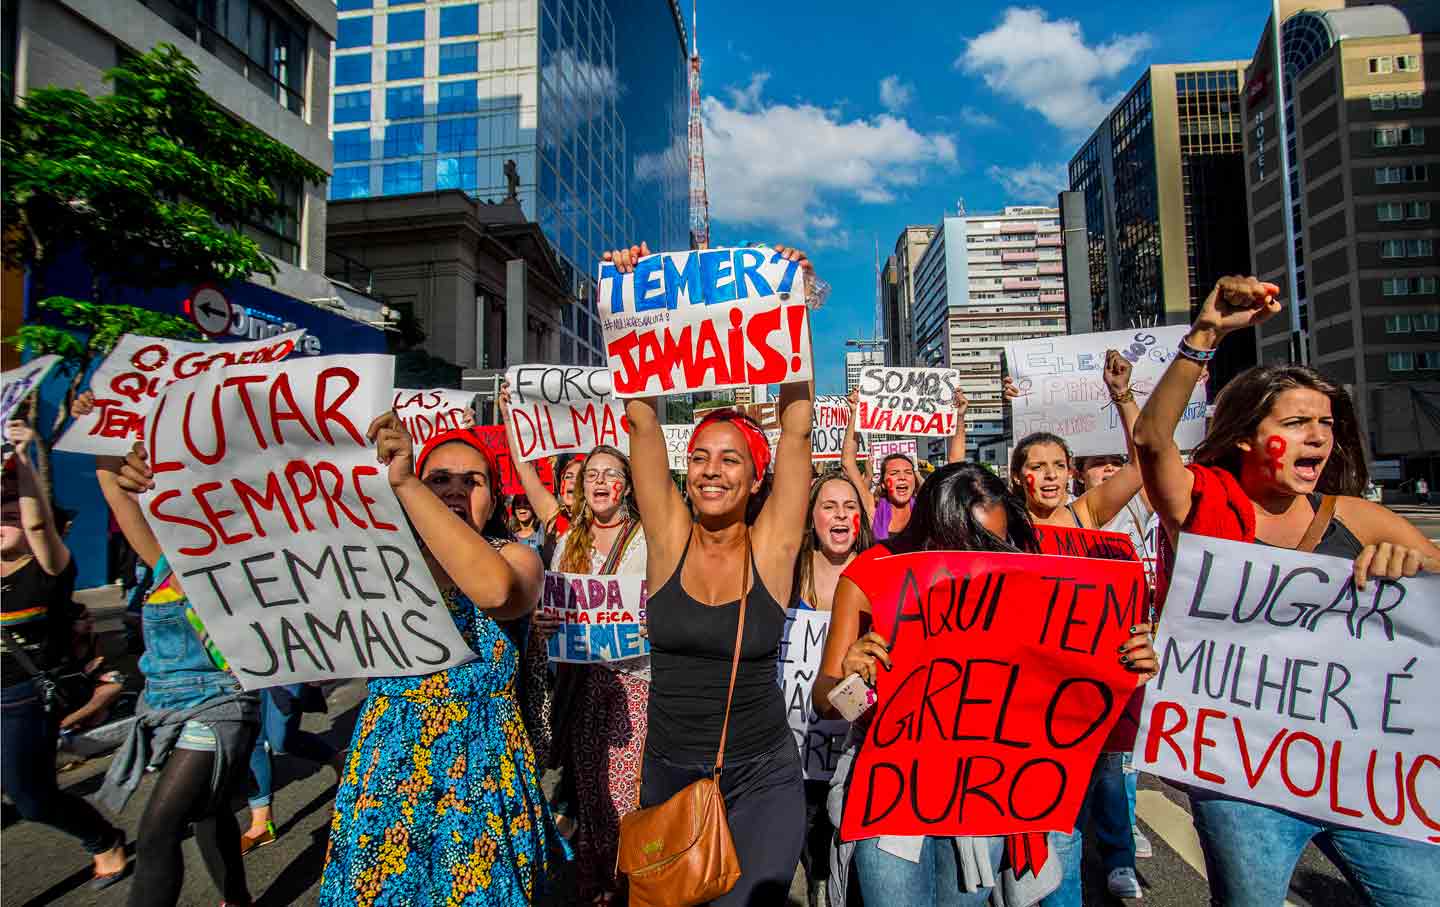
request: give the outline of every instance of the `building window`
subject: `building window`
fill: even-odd
[[[1382,127],[1373,130],[1373,143],[1375,147],[1387,147],[1423,145],[1425,141],[1424,127]]]
[[[341,49],[370,46],[373,42],[373,21],[371,16],[364,16],[338,20],[335,43],[336,49]]]
[[[293,265],[299,265],[299,230],[304,193],[302,184],[280,182],[272,180],[271,185],[279,205],[279,211],[266,219],[247,222],[242,228],[242,232],[257,243],[262,252]]]
[[[473,192],[478,188],[477,173],[477,158],[473,156],[463,157],[442,157],[437,159],[436,172],[436,189],[457,189],[468,192]]]
[[[370,134],[368,129],[338,131],[334,132],[334,159],[336,163],[345,163],[361,161],[365,161],[369,159]]]
[[[1440,352],[1430,351],[1417,353],[1417,368],[1429,370],[1440,369]]]
[[[382,192],[387,195],[394,194],[414,193],[422,191],[422,163],[417,161],[384,165],[382,173]]]
[[[371,82],[371,55],[367,53],[358,54],[336,55],[335,60],[335,84],[339,86],[361,84]]]
[[[1385,321],[1385,333],[1390,334],[1411,333],[1411,317],[1407,314],[1394,315],[1386,316]]]
[[[438,87],[438,96],[437,111],[441,114],[471,112],[477,109],[478,104],[477,93],[477,83],[472,80],[440,83]]]
[[[478,120],[473,117],[442,119],[437,124],[437,138],[436,151],[441,154],[477,150],[478,142]]]
[[[1382,279],[1382,295],[1389,296],[1426,295],[1436,293],[1437,278],[1433,276],[1421,276],[1423,277],[1393,278]]]
[[[1396,95],[1396,107],[1400,109],[1421,109],[1423,105],[1423,92],[1405,92]]]
[[[1396,106],[1396,96],[1391,93],[1383,93],[1369,95],[1370,106],[1371,110],[1393,110]]]
[[[1406,206],[1404,203],[1396,202],[1389,202],[1377,204],[1377,219],[1382,222],[1392,222],[1404,220]]]
[[[478,67],[477,42],[463,42],[459,43],[445,44],[439,46],[439,74],[443,75],[476,72]]]
[[[1395,56],[1395,70],[1401,72],[1419,72],[1420,68],[1419,56],[1414,54],[1408,54]]]
[[[417,117],[423,115],[423,86],[411,86],[386,89],[386,116],[390,119]]]
[[[1391,372],[1407,372],[1414,370],[1414,358],[1413,353],[1407,352],[1392,352],[1387,355],[1387,363],[1388,367]]]
[[[365,91],[337,93],[333,97],[333,118],[335,123],[360,122],[368,122],[370,118],[370,91]]]
[[[387,56],[386,80],[397,80],[421,78],[424,74],[424,47],[389,50]]]
[[[1409,220],[1424,220],[1429,219],[1431,210],[1429,201],[1414,201],[1405,203],[1404,207],[1405,213],[1405,218]]]
[[[1404,258],[1427,257],[1433,254],[1433,241],[1429,239],[1393,239],[1381,241],[1381,258]]]
[[[424,123],[406,123],[386,126],[385,133],[383,155],[387,158],[412,156],[422,154],[424,150]]]
[[[424,40],[425,34],[425,16],[424,9],[410,12],[396,13],[390,13],[387,17],[387,43],[393,44],[398,43]]]
[[[1368,61],[1368,66],[1370,74],[1390,74],[1393,70],[1393,62],[1391,57],[1371,57]]]
[[[1440,313],[1425,313],[1412,315],[1414,330],[1418,332],[1431,332],[1440,331]]]
[[[439,12],[439,34],[440,38],[467,36],[478,34],[478,4],[442,7]]]
[[[1376,183],[1381,185],[1428,181],[1428,170],[1425,164],[1384,167],[1375,167],[1375,177]]]
[[[341,12],[360,10],[371,9],[373,5],[373,0],[337,0],[337,9]]]
[[[369,166],[361,166],[357,167],[336,167],[330,181],[329,192],[329,199],[336,200],[354,198],[360,198],[369,196]]]

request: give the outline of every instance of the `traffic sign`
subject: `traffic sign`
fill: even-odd
[[[198,287],[184,305],[185,312],[202,333],[213,338],[225,335],[232,321],[233,313],[230,302],[216,286],[206,284]]]

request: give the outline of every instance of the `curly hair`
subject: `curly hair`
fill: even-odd
[[[626,484],[626,493],[621,505],[634,519],[638,519],[638,509],[633,506],[633,485],[630,462],[625,454],[611,446],[601,444],[584,456],[581,466],[581,473],[574,486],[570,511],[573,516],[559,564],[559,571],[567,573],[590,573],[594,542],[594,527],[595,515],[585,498],[584,471],[595,456],[603,454],[612,457],[620,463]]]

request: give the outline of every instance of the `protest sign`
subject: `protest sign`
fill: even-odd
[[[1140,406],[1176,354],[1180,339],[1190,330],[1186,324],[1134,330],[1047,337],[1009,343],[1004,346],[1008,370],[1023,395],[1011,401],[1015,439],[1036,432],[1051,432],[1067,439],[1074,456],[1125,453],[1126,445],[1118,413],[1102,377],[1107,349],[1115,349],[1134,365],[1130,381]],[[1194,449],[1205,435],[1206,392],[1203,384],[1197,384],[1175,433],[1176,443],[1184,450]]]
[[[599,267],[597,301],[615,395],[624,398],[806,381],[812,377],[809,327],[801,267],[770,249],[759,247],[660,253],[641,258],[631,273],[623,274],[606,262]]]
[[[813,706],[812,689],[819,672],[830,624],[830,613],[792,609],[786,610],[786,623],[778,661],[779,679],[790,727],[800,753],[804,777],[808,780],[829,780],[844,746],[850,725],[846,720],[822,718]]]
[[[506,373],[511,395],[510,421],[521,459],[527,461],[564,453],[587,453],[598,445],[607,445],[629,452],[629,428],[622,402],[611,393],[611,377],[608,369],[571,366],[523,365],[510,367]]]
[[[662,430],[666,444],[669,463],[669,468],[673,471],[685,472],[688,467],[688,444],[694,429],[694,425],[662,425]]]
[[[43,382],[50,372],[61,360],[61,356],[50,354],[37,357],[19,367],[0,373],[0,426],[10,420],[15,411],[28,394]]]
[[[861,370],[858,386],[859,390],[857,425],[859,431],[877,434],[929,436],[950,436],[955,433],[957,414],[953,399],[960,378],[956,369],[918,368],[895,368],[884,366],[865,366]]]
[[[506,495],[516,495],[526,493],[519,480],[509,449],[504,425],[493,426],[476,426],[474,431],[484,444],[500,478],[500,493]],[[550,459],[535,461],[534,466],[541,481],[547,488],[554,489],[554,471]]]
[[[1078,557],[1140,561],[1140,557],[1131,538],[1126,533],[1038,524],[1035,528],[1042,553]]]
[[[1145,581],[1139,563],[1012,554],[927,552],[858,560],[846,572],[870,597],[878,631],[892,638],[891,670],[879,672],[876,707],[854,768],[842,822],[842,840],[852,841],[884,835],[982,835],[1072,830],[1102,744],[1138,680],[1118,662],[1117,649],[1143,615]]]
[[[918,442],[912,438],[907,439],[877,439],[870,444],[871,450],[877,464],[882,462],[886,457],[897,454],[907,457],[912,464],[918,461]]]
[[[553,662],[576,663],[611,662],[649,655],[649,640],[641,635],[641,628],[645,626],[647,594],[645,577],[618,575],[585,575],[547,572],[540,606],[543,615],[561,620],[561,625],[548,640],[549,659]]]
[[[845,432],[851,413],[848,401],[844,396],[819,396],[814,402],[814,414],[812,422],[812,459],[817,462],[839,461],[842,457]],[[868,459],[869,453],[865,436],[857,433],[858,454],[856,459]]]
[[[466,413],[471,414],[467,424],[474,425],[473,405],[475,393],[446,388],[426,389],[396,388],[393,395],[393,408],[418,448],[435,436],[444,432],[467,427]]]
[[[1431,573],[1400,580],[1370,580],[1364,590],[1356,589],[1349,560],[1187,534],[1182,537],[1155,645],[1160,671],[1148,685],[1133,758],[1136,769],[1327,822],[1421,841],[1440,842],[1440,716],[1431,697],[1440,684],[1434,641],[1440,637],[1440,576]]]
[[[392,405],[393,358],[376,355],[292,359],[282,370],[264,362],[212,368],[162,389],[145,428],[156,488],[142,496],[142,506],[184,590],[235,675],[246,689],[326,679],[426,674],[473,660],[425,563],[365,431],[371,420]]]
[[[231,343],[198,343],[127,334],[120,337],[115,346],[91,376],[89,387],[94,396],[94,411],[75,420],[54,445],[56,450],[85,454],[122,456],[131,450],[135,442],[144,440],[144,428],[157,398],[170,383],[193,377],[214,367],[254,364],[272,364],[280,361],[293,352],[306,331],[298,330],[254,341]]]

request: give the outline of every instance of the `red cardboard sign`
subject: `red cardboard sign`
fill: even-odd
[[[926,552],[857,561],[848,573],[869,596],[881,632],[893,625],[892,669],[880,673],[875,706],[852,775],[843,815],[842,839],[850,841],[885,835],[992,835],[1072,830],[1102,743],[1138,682],[1118,661],[1117,649],[1144,613],[1145,581],[1140,563],[1013,554]]]
[[[525,493],[519,481],[509,450],[504,425],[490,425],[488,426],[476,426],[474,430],[486,445],[488,453],[495,465],[500,477],[500,494],[516,495]],[[554,474],[551,461],[547,459],[533,462],[542,482],[548,487],[553,488]]]
[[[1116,560],[1141,560],[1130,537],[1124,533],[1047,525],[1035,525],[1042,553],[1069,556]]]

